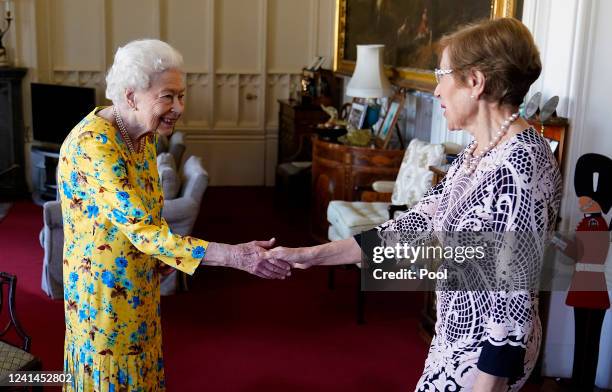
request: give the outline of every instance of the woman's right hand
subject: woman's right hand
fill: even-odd
[[[274,245],[275,239],[267,241],[253,241],[246,243],[239,244],[231,246],[229,256],[231,260],[228,266],[240,269],[263,278],[274,279],[283,279],[290,276],[291,265],[285,261],[274,259],[270,259],[266,257],[266,251]]]
[[[294,268],[301,269],[306,269],[316,265],[334,265],[358,263],[361,259],[361,250],[355,239],[351,238],[327,243],[317,246],[297,248],[278,247],[271,249],[266,252],[264,257],[273,260],[279,260],[287,262]]]
[[[202,265],[224,266],[239,269],[260,277],[270,279],[283,279],[290,276],[291,267],[289,263],[281,260],[271,259],[265,257],[266,251],[274,245],[275,239],[267,241],[255,241],[234,245],[218,243],[209,243]]]
[[[265,257],[272,260],[281,260],[291,265],[291,267],[298,269],[305,269],[309,268],[317,263],[312,252],[312,248],[292,248],[280,246],[269,250],[265,253]]]

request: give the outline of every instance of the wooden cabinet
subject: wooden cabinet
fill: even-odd
[[[24,140],[25,135],[22,104],[22,79],[26,76],[27,68],[17,68],[1,67],[0,72],[0,195],[0,201],[22,198],[27,195],[27,190],[25,169]]]
[[[310,140],[314,132],[314,128],[319,123],[325,122],[330,117],[318,106],[303,106],[291,101],[285,100],[279,100],[280,109],[279,114],[278,164],[294,161],[310,161],[312,148]]]
[[[311,236],[320,243],[327,242],[327,233],[329,225],[327,221],[327,208],[330,200],[338,200],[355,201],[360,199],[360,193],[363,188],[368,187],[374,182],[380,180],[395,180],[404,155],[404,150],[388,150],[348,146],[324,141],[313,136],[312,165],[312,199],[311,222]]]

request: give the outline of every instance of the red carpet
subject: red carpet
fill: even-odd
[[[336,289],[327,289],[327,269],[322,267],[304,271],[296,271],[288,281],[267,281],[258,279],[241,272],[219,268],[201,268],[192,280],[189,292],[162,299],[163,334],[168,391],[411,391],[419,377],[428,346],[417,336],[418,313],[422,302],[420,293],[368,293],[366,309],[367,324],[359,327],[355,322],[355,271],[341,268],[336,272]],[[0,225],[0,270],[18,275],[17,310],[23,326],[32,337],[32,353],[41,358],[46,370],[61,370],[64,327],[62,301],[50,301],[40,289],[40,281],[43,252],[38,242],[38,234],[42,226],[42,209],[29,202],[17,202]],[[213,241],[239,242],[276,236],[281,244],[292,246],[308,243],[304,210],[296,209],[290,214],[274,205],[271,189],[261,188],[208,188],[203,203],[203,207],[194,234]]]

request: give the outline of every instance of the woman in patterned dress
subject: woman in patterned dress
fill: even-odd
[[[97,107],[71,131],[61,147],[58,180],[64,225],[64,293],[66,326],[64,368],[73,375],[73,383],[64,385],[65,391],[158,391],[165,390],[161,340],[159,273],[172,268],[192,274],[199,265],[219,265],[241,269],[264,278],[285,278],[290,270],[288,263],[263,259],[263,252],[273,245],[273,241],[258,241],[237,245],[229,245],[173,234],[161,215],[163,200],[156,162],[155,134],[169,136],[182,113],[185,87],[181,55],[166,43],[156,40],[142,40],[129,43],[117,51],[113,64],[108,73],[106,96],[113,101],[113,107]]]
[[[468,26],[441,40],[442,54],[439,70],[435,72],[438,83],[434,93],[440,100],[450,130],[467,130],[475,138],[453,163],[443,181],[426,193],[422,200],[402,215],[371,230],[379,244],[394,246],[397,241],[420,246],[422,240],[441,240],[486,232],[494,239],[488,254],[493,256],[484,262],[459,264],[447,257],[440,268],[455,271],[454,278],[436,282],[437,316],[435,332],[422,375],[416,387],[416,391],[516,391],[520,389],[533,368],[538,355],[541,333],[537,304],[537,291],[532,283],[537,282],[544,248],[554,226],[560,202],[560,176],[556,162],[545,139],[517,114],[518,108],[530,86],[539,76],[541,69],[539,52],[528,29],[518,19],[502,18]],[[373,245],[367,242],[363,233],[355,237],[310,248],[276,248],[267,252],[267,256],[285,260],[297,267],[354,263],[361,259],[362,250],[370,258]]]

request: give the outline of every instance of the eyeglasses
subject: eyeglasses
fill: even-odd
[[[435,78],[437,83],[439,84],[440,82],[441,77],[445,75],[451,74],[454,71],[451,69],[437,69],[437,67],[434,71]]]

